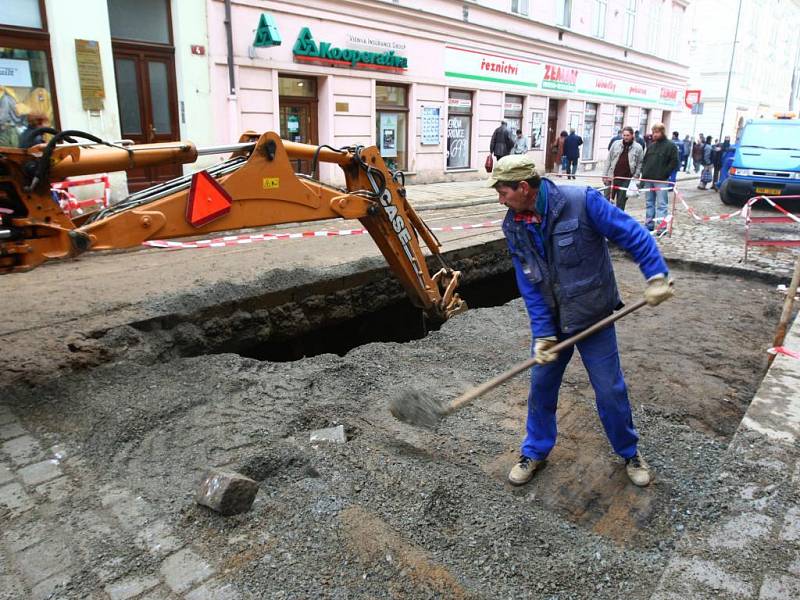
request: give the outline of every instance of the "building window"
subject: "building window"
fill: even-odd
[[[511,11],[516,14],[527,16],[528,14],[528,0],[512,0]]]
[[[143,42],[165,44],[171,44],[171,39],[169,6],[167,0],[137,0],[133,2],[126,0],[108,0],[108,6],[111,37],[118,39],[133,40]]]
[[[661,22],[662,16],[662,9],[663,5],[662,0],[655,0],[653,9],[649,12],[650,24],[648,36],[648,51],[655,54],[658,50],[659,44],[659,38],[660,32],[664,24]]]
[[[671,26],[669,38],[669,57],[674,60],[678,58],[680,43],[683,38],[681,23],[682,23],[682,10],[674,6],[671,19]]]
[[[404,86],[385,84],[376,84],[376,133],[377,145],[388,168],[395,170],[403,170],[407,168],[407,126],[408,104],[408,89]]]
[[[469,168],[470,164],[471,147],[470,149],[472,109],[472,93],[468,91],[450,90],[448,97],[447,157],[447,169]]]
[[[584,129],[583,133],[582,160],[591,160],[593,156],[594,143],[598,104],[592,103],[586,103],[584,117]]]
[[[648,125],[650,114],[650,109],[641,109],[640,116],[639,131],[642,138],[648,133]]]
[[[29,118],[42,117],[47,120],[47,125],[58,128],[56,102],[53,81],[49,36],[46,30],[46,20],[42,0],[1,0],[0,5],[0,84],[0,146],[18,147],[21,134],[29,124]]]
[[[621,131],[624,126],[625,107],[618,105],[615,106],[614,121],[613,131],[614,135],[621,135]]]
[[[556,24],[563,27],[571,27],[571,8],[572,0],[556,0]]]
[[[594,0],[594,8],[593,31],[594,36],[601,38],[605,37],[606,18],[607,10],[607,0]]]
[[[624,34],[624,45],[631,47],[633,46],[635,29],[636,13],[638,0],[627,0],[625,15]]]
[[[522,125],[523,105],[524,99],[522,96],[512,95],[506,95],[504,105],[504,119],[507,123],[513,137],[516,138],[517,130],[522,130]]]
[[[15,27],[21,27],[37,29],[44,29],[40,0],[4,0],[0,5],[0,24]]]

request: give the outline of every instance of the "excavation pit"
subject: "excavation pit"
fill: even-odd
[[[530,336],[524,303],[499,290],[511,280],[507,260],[500,253],[482,261],[477,254],[468,257],[488,279],[489,301],[480,309],[468,281],[461,291],[473,308],[425,336],[408,332],[413,314],[400,328],[380,330],[379,323],[394,316],[403,292],[385,270],[239,301],[166,315],[96,336],[117,359],[88,371],[69,373],[52,384],[13,387],[6,393],[17,412],[59,434],[67,446],[81,449],[81,462],[100,484],[124,481],[132,494],[159,508],[159,515],[203,556],[214,556],[244,597],[420,597],[649,598],[675,544],[684,534],[718,518],[725,499],[714,495],[721,457],[764,373],[769,342],[782,299],[771,284],[675,268],[677,298],[656,309],[643,309],[618,323],[618,338],[643,452],[656,471],[655,484],[642,490],[627,483],[622,463],[610,450],[597,417],[588,381],[577,354],[565,375],[559,409],[559,440],[546,466],[529,485],[514,490],[504,482],[523,433],[528,383],[522,375],[445,420],[434,432],[400,424],[387,413],[388,400],[400,390],[413,386],[448,399],[529,356]],[[207,466],[228,467],[260,480],[262,489],[251,512],[227,522],[182,500]],[[622,296],[629,301],[639,296],[645,284],[635,265],[614,255]],[[310,445],[308,431],[343,423],[348,434],[347,444]],[[338,336],[351,338],[346,345],[314,345],[306,340]],[[262,352],[262,344],[290,345],[286,354]],[[121,533],[113,531],[106,543],[126,542]],[[72,502],[92,503],[89,491]],[[361,319],[363,332],[348,333]]]

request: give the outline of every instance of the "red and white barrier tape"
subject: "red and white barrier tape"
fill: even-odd
[[[767,352],[774,355],[780,354],[791,357],[796,359],[800,359],[800,352],[794,351],[782,346],[768,348]]]
[[[800,223],[800,216],[794,214],[775,203],[770,196],[757,196],[750,199],[745,206],[745,207],[749,208],[759,200],[764,200],[773,208],[782,213],[795,222]],[[781,196],[780,199],[798,199],[800,196]]]
[[[323,231],[310,231],[290,233],[269,233],[231,236],[186,242],[163,240],[151,240],[142,243],[147,246],[168,249],[177,249],[214,248],[249,244],[257,242],[322,237],[332,237],[362,235],[368,233],[365,228],[354,229]],[[438,227],[429,228],[435,232],[448,232],[497,227],[503,220],[499,219],[475,224]]]
[[[698,214],[696,210],[687,204],[682,193],[677,192],[677,196],[685,210],[696,220],[701,222],[705,222],[731,219],[742,215],[745,211],[745,207],[736,212],[710,216],[702,215]]]
[[[770,196],[758,196],[750,198],[741,209],[732,213],[728,213],[708,216],[699,214],[694,208],[688,205],[682,193],[677,191],[677,197],[686,211],[691,216],[697,221],[703,222],[727,220],[746,215],[747,211],[759,200],[763,200],[773,208],[795,222],[800,223],[800,216],[794,214],[775,203]],[[798,196],[782,196],[781,199],[791,199],[798,198]]]

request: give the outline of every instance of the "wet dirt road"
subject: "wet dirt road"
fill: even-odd
[[[623,364],[645,455],[658,473],[655,484],[643,490],[627,484],[622,463],[611,454],[595,412],[591,391],[577,355],[566,373],[559,410],[560,439],[544,471],[527,487],[512,490],[504,481],[521,436],[527,392],[526,377],[517,378],[449,419],[435,432],[413,429],[392,420],[385,407],[392,393],[412,385],[449,398],[526,357],[530,343],[527,317],[520,299],[502,306],[472,310],[418,341],[363,345],[342,356],[325,354],[292,362],[263,362],[228,353],[154,360],[152,354],[131,352],[124,359],[38,386],[20,384],[3,390],[3,401],[44,448],[58,444],[70,492],[40,499],[33,510],[13,515],[11,531],[24,532],[47,523],[41,544],[62,545],[68,558],[66,598],[107,597],[116,581],[145,581],[163,597],[174,597],[200,585],[217,585],[233,598],[308,597],[647,598],[681,533],[715,518],[724,500],[713,493],[720,456],[763,375],[771,328],[781,300],[769,285],[722,276],[677,270],[678,298],[655,310],[644,309],[621,322],[618,328]],[[233,467],[262,482],[256,504],[249,514],[224,519],[194,504],[191,497],[201,470],[210,465]],[[644,284],[636,266],[617,256],[616,267],[623,297],[634,298]],[[309,430],[343,423],[349,438],[345,445],[309,445]],[[176,554],[192,564],[198,576],[183,589],[168,567]]]

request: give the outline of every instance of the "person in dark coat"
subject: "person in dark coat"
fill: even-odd
[[[575,179],[575,174],[577,170],[577,166],[580,155],[580,147],[583,143],[582,138],[576,134],[574,129],[570,129],[570,133],[567,137],[564,143],[564,153],[567,158],[567,169],[568,179]]]
[[[653,141],[647,149],[643,158],[641,174],[642,182],[642,189],[646,191],[646,220],[645,225],[650,232],[655,232],[657,219],[659,229],[664,229],[668,213],[669,197],[668,192],[675,187],[669,181],[673,171],[677,170],[679,163],[679,157],[677,147],[667,137],[665,126],[661,123],[655,123],[652,128],[652,135]]]
[[[500,126],[494,130],[490,143],[490,153],[494,155],[497,160],[505,156],[510,154],[515,145],[515,141],[505,121],[502,121]]]

